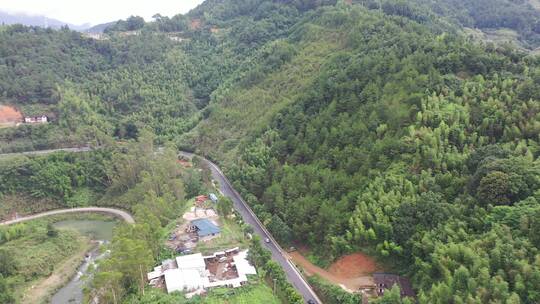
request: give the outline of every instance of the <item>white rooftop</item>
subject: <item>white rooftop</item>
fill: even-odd
[[[233,259],[237,269],[239,276],[251,274],[254,275],[256,274],[256,270],[254,266],[251,265],[247,259],[247,250],[243,250],[245,251],[240,251],[237,255],[233,256]]]
[[[200,272],[194,269],[171,269],[166,271],[165,272],[165,279],[167,291],[169,293],[176,291],[192,291],[204,288],[209,283],[207,277],[202,277]]]
[[[204,259],[201,253],[197,253],[195,254],[180,256],[176,257],[176,261],[179,269],[199,269],[204,270],[206,267],[206,263],[205,265]]]

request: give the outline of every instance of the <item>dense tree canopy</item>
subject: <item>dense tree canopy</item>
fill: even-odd
[[[228,172],[261,218],[281,241],[302,240],[318,252],[324,252],[330,260],[345,253],[367,248],[383,260],[398,264],[403,271],[411,276],[423,303],[497,302],[509,299],[531,304],[539,300],[537,292],[530,292],[539,281],[538,249],[530,238],[533,214],[540,208],[537,201],[539,188],[538,139],[539,130],[537,96],[528,89],[537,69],[535,61],[519,52],[474,44],[461,37],[433,33],[418,24],[415,18],[389,17],[344,6],[339,8],[317,10],[293,35],[296,49],[287,61],[308,63],[311,58],[301,49],[310,47],[309,39],[318,39],[318,49],[325,49],[323,36],[309,31],[310,27],[330,29],[347,37],[345,45],[337,52],[327,55],[309,84],[289,97],[292,101],[274,109],[268,124],[252,128],[232,152],[228,152],[233,145],[215,145],[229,156],[211,155],[230,164]],[[271,69],[271,62],[260,61],[252,68],[266,71],[257,81],[246,81],[252,75],[248,72],[228,86],[242,89],[241,94],[252,94],[251,102],[263,105],[258,94],[263,85],[277,90],[277,85],[264,79],[284,76],[280,73],[287,65]],[[223,111],[236,118],[234,111],[244,111],[229,101],[239,97],[234,89],[224,89],[214,96],[216,104],[206,124],[229,122],[240,130],[246,126],[221,117]],[[214,131],[200,125],[194,143],[203,151],[207,151],[204,140],[215,138]],[[514,224],[508,227],[511,220],[501,215],[512,209]],[[394,301],[390,293],[383,303]]]
[[[65,29],[57,31],[19,26],[3,27],[0,31],[0,102],[13,104],[26,113],[49,113],[53,124],[0,129],[0,150],[9,151],[88,143],[107,148],[76,156],[61,154],[40,158],[18,157],[0,161],[0,194],[25,193],[36,198],[54,199],[67,206],[83,205],[91,199],[132,210],[142,224],[118,229],[110,260],[104,263],[94,279],[91,294],[107,302],[140,294],[145,287],[139,273],[159,258],[158,227],[166,226],[184,198],[196,195],[201,189],[201,174],[195,170],[179,171],[173,147],[156,154],[154,145],[171,141],[221,162],[236,187],[279,241],[286,245],[299,241],[328,261],[347,253],[364,250],[411,278],[420,303],[540,303],[540,204],[540,59],[508,45],[479,42],[463,34],[463,26],[485,30],[503,28],[515,30],[523,46],[538,44],[538,12],[526,1],[409,0],[405,1],[336,1],[208,0],[190,13],[169,18],[158,15],[149,23],[136,16],[110,26],[104,39],[95,40]],[[255,259],[271,277],[283,279],[283,275],[261,249]],[[330,300],[356,301],[321,283],[318,287]],[[380,299],[379,303],[403,303],[396,288]],[[17,229],[0,235],[0,241],[6,236],[17,235]],[[292,302],[298,300],[295,293],[286,291]],[[7,286],[0,276],[0,290]]]

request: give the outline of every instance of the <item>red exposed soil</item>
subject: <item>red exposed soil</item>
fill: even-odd
[[[361,253],[357,253],[345,256],[341,258],[331,265],[328,270],[323,269],[313,264],[308,260],[299,252],[295,251],[290,253],[293,262],[303,268],[307,275],[312,275],[316,274],[330,282],[341,286],[350,291],[355,291],[359,289],[363,286],[373,285],[373,280],[371,274],[379,269],[373,259]]]
[[[347,278],[354,278],[363,275],[370,274],[379,270],[373,258],[371,258],[361,253],[356,253],[348,255],[342,257],[331,265],[328,269],[328,272],[340,277]]]
[[[1,106],[0,104],[0,123],[8,123],[21,122],[23,118],[22,114],[14,108],[9,106]]]
[[[190,25],[190,29],[193,30],[199,29],[202,25],[201,19],[193,19],[192,21],[191,19]]]

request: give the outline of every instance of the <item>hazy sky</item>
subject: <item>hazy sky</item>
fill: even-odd
[[[131,15],[138,15],[144,17],[148,22],[154,14],[159,13],[165,16],[172,16],[179,13],[185,13],[204,1],[202,0],[0,0],[0,10],[10,12],[21,12],[34,15],[42,15],[62,21],[77,25],[85,23],[92,23],[93,25],[127,18]]]

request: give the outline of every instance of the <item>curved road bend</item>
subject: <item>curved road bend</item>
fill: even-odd
[[[87,207],[85,208],[81,208],[63,209],[50,211],[28,216],[22,217],[17,219],[1,222],[0,221],[0,225],[9,225],[22,222],[44,217],[54,215],[69,213],[89,212],[93,212],[106,213],[114,215],[121,218],[126,222],[131,224],[135,223],[134,219],[130,214],[125,211],[117,209],[110,208],[92,207]]]
[[[306,303],[310,299],[316,303],[322,303],[310,286],[298,270],[286,256],[283,250],[280,246],[259,220],[247,204],[236,191],[222,172],[217,165],[206,159],[201,157],[211,168],[213,178],[220,183],[221,191],[224,195],[232,199],[235,208],[241,215],[244,221],[253,227],[255,233],[261,237],[261,241],[264,247],[271,251],[272,257],[283,269],[289,281],[293,286],[303,297]],[[180,155],[191,159],[195,154],[186,152],[180,152]],[[270,239],[269,243],[263,242],[266,238]]]

